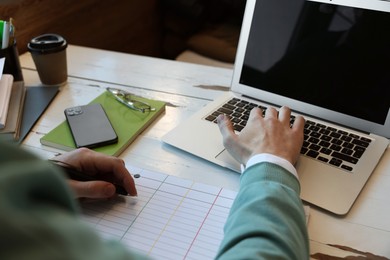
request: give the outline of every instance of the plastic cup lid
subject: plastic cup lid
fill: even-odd
[[[65,39],[61,36],[57,34],[43,34],[32,39],[28,44],[28,48],[30,52],[38,52],[44,54],[57,52],[62,50],[66,48],[67,47],[67,43]]]

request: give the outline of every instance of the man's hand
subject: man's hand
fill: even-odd
[[[78,197],[91,198],[109,198],[114,196],[116,191],[115,187],[112,183],[118,184],[124,187],[131,196],[136,196],[137,193],[134,181],[132,177],[126,168],[123,160],[118,158],[101,154],[86,148],[82,148],[54,157],[53,161],[61,162],[66,166],[71,166],[85,173],[95,177],[100,180],[83,182],[79,181],[71,180],[68,181],[70,186]]]
[[[303,131],[305,123],[303,117],[297,116],[293,125],[290,128],[290,118],[291,112],[288,107],[283,107],[278,111],[273,108],[267,108],[264,118],[262,115],[262,110],[258,108],[254,108],[251,112],[247,124],[239,135],[235,134],[232,124],[227,115],[220,114],[217,119],[219,127],[223,138],[223,142],[225,147],[233,157],[241,163],[245,165],[250,158],[256,154],[267,153],[278,156],[287,160],[294,165],[298,158],[303,141]]]

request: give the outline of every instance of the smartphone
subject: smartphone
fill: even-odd
[[[102,106],[99,104],[88,104],[90,105],[71,107],[64,110],[66,119],[71,131],[75,144],[77,148],[84,147],[90,148],[94,148],[118,142],[118,137]]]

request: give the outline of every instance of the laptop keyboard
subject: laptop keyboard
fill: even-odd
[[[306,120],[304,132],[304,140],[301,152],[302,155],[309,157],[342,169],[347,171],[352,172],[354,167],[362,156],[371,142],[369,138],[362,136],[329,126],[309,120]],[[255,107],[259,107],[264,111],[268,108],[247,101],[236,98],[234,97],[204,119],[211,122],[217,123],[216,119],[219,114],[225,114],[229,116],[233,124],[235,131],[240,132],[245,126],[249,117],[250,111]],[[295,118],[293,115],[291,118],[291,123],[293,123]]]

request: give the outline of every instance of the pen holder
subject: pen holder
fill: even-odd
[[[12,74],[14,78],[14,81],[23,81],[23,76],[19,58],[19,55],[16,43],[15,41],[12,45],[4,49],[0,49],[0,58],[5,58],[5,62],[4,67],[3,74]]]

